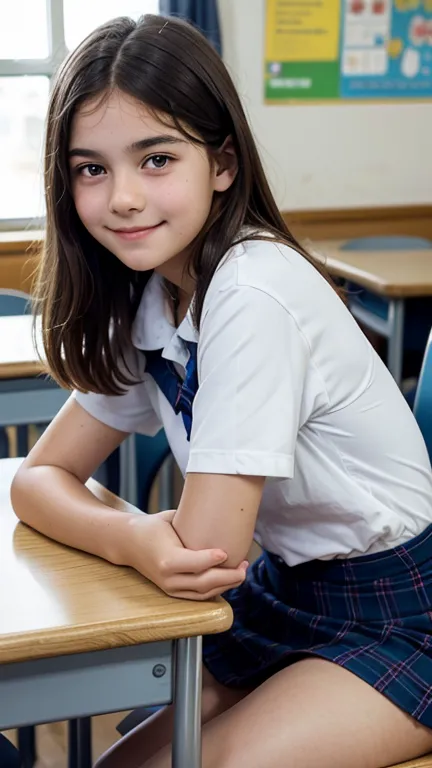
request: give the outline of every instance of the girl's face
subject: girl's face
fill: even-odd
[[[183,270],[189,255],[188,247],[200,232],[210,213],[214,193],[228,190],[235,176],[234,164],[228,161],[223,168],[218,162],[211,163],[206,149],[190,142],[174,128],[168,128],[156,119],[142,103],[116,90],[104,103],[87,102],[76,112],[72,124],[69,151],[73,198],[80,219],[91,235],[130,268],[138,271],[155,269],[174,283],[181,285]]]

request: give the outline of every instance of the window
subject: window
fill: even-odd
[[[0,229],[18,229],[27,226],[37,227],[42,224],[44,214],[42,180],[42,147],[45,119],[51,78],[69,50],[75,48],[88,33],[103,22],[120,15],[129,16],[136,19],[145,13],[158,13],[159,0],[15,0],[0,4]]]

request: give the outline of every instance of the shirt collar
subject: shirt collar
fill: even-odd
[[[140,350],[150,350],[163,349],[162,357],[186,365],[189,355],[184,341],[198,342],[198,332],[194,325],[190,309],[176,330],[170,311],[166,294],[164,289],[162,276],[154,272],[144,289],[132,328],[132,344]]]

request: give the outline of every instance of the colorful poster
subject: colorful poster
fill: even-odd
[[[265,83],[265,95],[267,102],[278,103],[299,99],[303,100],[432,98],[432,0],[267,0]]]

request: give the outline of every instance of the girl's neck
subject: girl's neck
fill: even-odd
[[[191,276],[189,267],[190,265],[190,252],[186,251],[182,251],[169,259],[155,268],[155,271],[159,273],[163,278],[179,288],[183,292],[192,296],[195,290],[195,279]]]
[[[165,289],[169,300],[170,306],[174,319],[176,327],[181,323],[187,313],[195,291],[196,281],[189,273],[184,259],[175,258],[155,269],[163,278]]]
[[[173,317],[175,327],[178,327],[186,315],[192,300],[192,295],[172,283],[165,278],[164,281],[164,286],[167,296],[169,304],[169,307]]]

